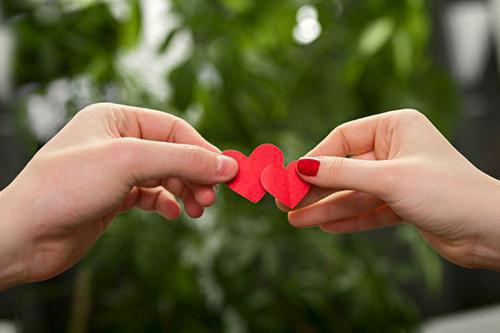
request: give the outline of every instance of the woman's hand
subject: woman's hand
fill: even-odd
[[[174,116],[160,112],[112,104],[96,104],[78,113],[70,123],[37,153],[15,180],[0,195],[0,289],[19,283],[46,279],[65,270],[77,261],[94,242],[118,213],[136,207],[151,211],[156,211],[169,219],[175,219],[180,215],[181,209],[175,197],[182,199],[186,213],[192,217],[202,216],[205,207],[212,205],[215,199],[213,185],[230,180],[237,173],[237,162],[221,154],[219,150],[207,142],[186,122]]]
[[[405,221],[416,226],[429,243],[444,257],[462,266],[500,269],[500,183],[477,169],[446,140],[424,115],[412,109],[385,113],[347,123],[337,128],[304,158],[299,163],[297,168],[303,179],[316,186],[299,208],[288,213],[290,223],[297,227],[319,226],[323,230],[329,232],[357,232],[397,224]]]

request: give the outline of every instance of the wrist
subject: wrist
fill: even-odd
[[[0,192],[0,290],[2,290],[28,281],[28,273],[26,257],[24,254],[27,243],[24,238],[22,230],[23,221],[21,212],[24,210],[16,203],[14,197],[8,193],[11,191],[7,188]]]
[[[481,234],[477,243],[475,254],[478,262],[478,268],[483,268],[492,269],[500,271],[500,181],[492,178],[490,178],[491,184],[481,197],[483,202],[481,215],[479,221],[470,221],[473,223],[479,223],[481,226]]]

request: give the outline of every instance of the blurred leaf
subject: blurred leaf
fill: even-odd
[[[142,25],[141,20],[141,8],[139,0],[129,0],[128,6],[130,11],[128,19],[123,23],[120,31],[121,35],[120,46],[124,48],[130,48],[134,47],[137,43],[139,39]]]
[[[158,49],[159,54],[160,53],[164,53],[170,45],[171,42],[176,35],[179,31],[181,29],[175,28],[169,32],[164,40],[160,45]]]
[[[97,3],[76,12],[66,13],[55,23],[45,23],[32,14],[26,15],[15,22],[14,29],[17,36],[17,50],[15,78],[17,85],[33,82],[47,83],[61,77],[73,76],[83,72],[90,67],[101,68],[96,73],[101,78],[110,77],[114,64],[114,55],[118,47],[118,35],[119,25],[110,14],[108,7],[104,4]],[[105,63],[101,66],[95,64]]]
[[[239,12],[246,10],[251,7],[251,1],[249,0],[222,0],[223,3],[229,8],[234,11]]]
[[[396,73],[401,76],[406,76],[410,74],[414,64],[414,50],[412,50],[412,45],[410,41],[409,35],[404,29],[400,29],[394,34],[393,43],[393,48],[394,60],[396,69]]]
[[[192,61],[188,61],[183,64],[171,72],[170,77],[170,81],[175,88],[173,95],[172,102],[176,109],[181,111],[185,111],[192,101],[197,72],[193,62]]]
[[[383,17],[369,24],[362,33],[360,37],[359,44],[359,49],[360,53],[367,57],[371,56],[377,52],[387,43],[393,32],[394,28],[394,23],[390,17]]]

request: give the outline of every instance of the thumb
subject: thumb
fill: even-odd
[[[323,156],[321,157],[307,157],[301,158],[297,164],[297,170],[302,179],[311,184],[319,187],[338,190],[353,190],[367,193],[382,197],[389,191],[387,172],[386,167],[388,161],[380,161],[366,160],[338,157]]]
[[[152,141],[130,138],[121,139],[122,153],[125,158],[119,162],[125,167],[125,172],[131,177],[134,184],[140,183],[148,180],[169,178],[174,177],[202,184],[215,184],[228,181],[236,175],[238,168],[237,162],[233,159],[220,153],[211,151],[195,145],[190,145]]]

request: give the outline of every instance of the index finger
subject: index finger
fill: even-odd
[[[176,116],[160,111],[130,106],[114,104],[106,104],[105,107],[110,108],[115,115],[114,121],[119,133],[123,137],[132,137],[147,140],[186,144],[199,146],[214,152],[221,152],[218,148],[211,144],[206,140],[186,121]]]
[[[376,115],[367,117],[345,123],[335,128],[332,132],[307,154],[307,156],[334,156],[341,157],[361,155],[371,151],[374,149],[377,133],[381,132],[380,124],[385,114]]]

